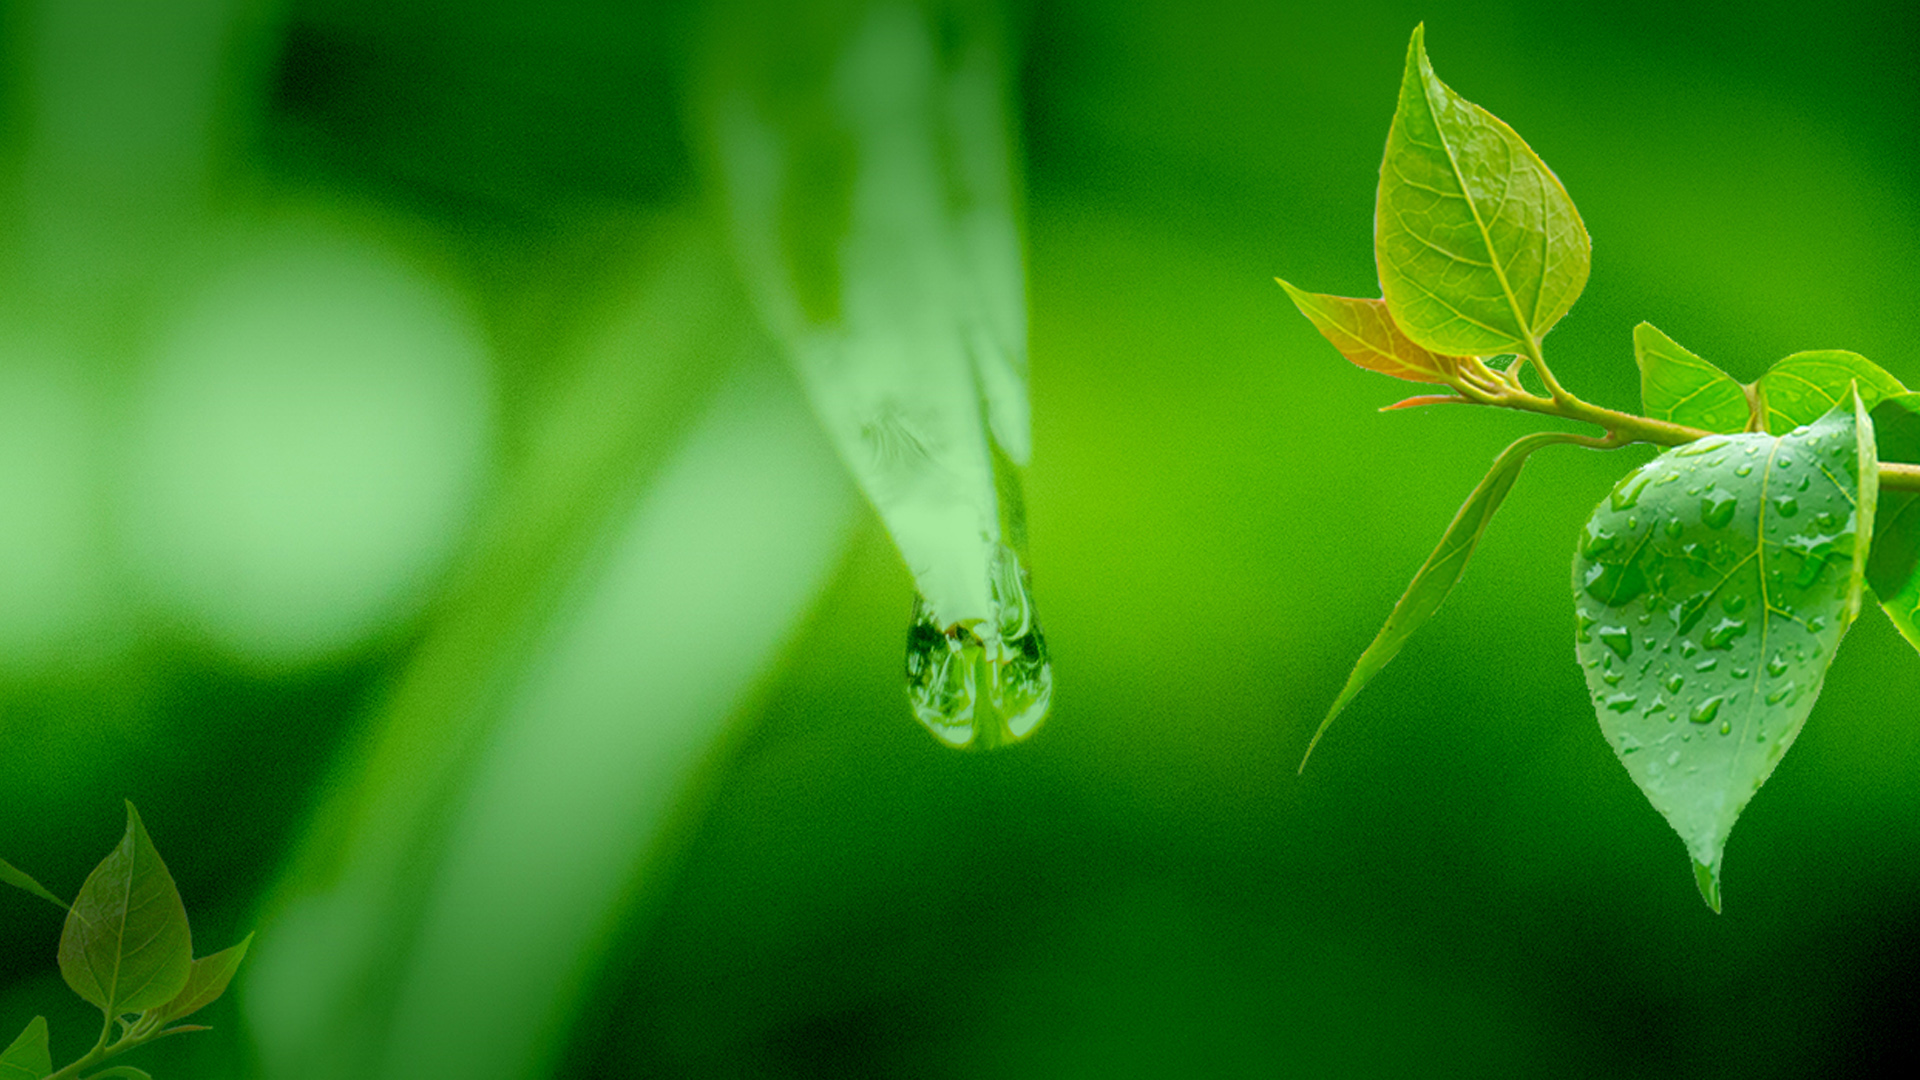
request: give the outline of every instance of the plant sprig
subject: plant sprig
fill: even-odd
[[[1702,895],[1718,911],[1720,859],[1731,825],[1800,730],[1844,631],[1869,586],[1902,634],[1920,650],[1920,397],[1868,359],[1839,349],[1796,353],[1745,385],[1644,322],[1632,334],[1645,411],[1638,415],[1594,405],[1568,389],[1548,363],[1542,340],[1583,291],[1591,265],[1591,240],[1564,185],[1510,126],[1458,95],[1435,75],[1418,26],[1412,36],[1378,187],[1374,244],[1382,297],[1364,300],[1312,293],[1280,281],[1298,308],[1347,359],[1366,369],[1450,390],[1404,399],[1385,410],[1449,403],[1508,409],[1598,427],[1598,436],[1541,431],[1510,444],[1466,501],[1354,669],[1306,748],[1308,756],[1334,719],[1440,606],[1531,453],[1557,443],[1604,449],[1650,443],[1667,451],[1623,480],[1588,522],[1575,557],[1576,645],[1603,732],[1633,778],[1689,845]],[[1532,391],[1522,377],[1530,369],[1545,392]]]
[[[178,1023],[222,997],[250,947],[252,935],[231,948],[197,959],[192,956],[191,932],[179,892],[131,803],[127,803],[128,825],[121,841],[91,873],[71,905],[10,864],[0,861],[0,880],[54,903],[67,912],[58,955],[63,978],[77,994],[103,1011],[103,1025],[95,1045],[78,1059],[56,1070],[52,1065],[45,1018],[36,1016],[0,1056],[0,1080],[104,1080],[110,1076],[151,1080],[137,1067],[119,1065],[88,1073],[112,1058],[170,1036],[209,1028]]]

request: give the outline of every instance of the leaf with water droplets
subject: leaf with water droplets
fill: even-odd
[[[1876,515],[1873,545],[1867,568],[1867,581],[1901,633],[1916,649],[1920,649],[1920,494],[1905,492],[1882,492]],[[1903,394],[1885,400],[1871,411],[1881,460],[1920,464],[1920,394]]]
[[[1276,278],[1300,311],[1343,356],[1358,367],[1409,381],[1445,384],[1461,358],[1436,354],[1412,342],[1395,324],[1384,300],[1357,299],[1307,292]]]
[[[1457,512],[1433,552],[1418,571],[1379,632],[1356,663],[1340,693],[1310,741],[1300,768],[1336,717],[1436,611],[1461,576],[1480,537],[1516,481],[1528,457],[1538,448],[1567,440],[1565,435],[1549,432],[1523,437],[1506,448]]]
[[[1906,388],[1882,368],[1858,354],[1840,350],[1821,350],[1795,353],[1775,363],[1757,382],[1765,410],[1767,431],[1780,436],[1799,426],[1806,425],[1847,401],[1850,386],[1856,386],[1866,408],[1870,410],[1885,398],[1906,393]]]
[[[1686,843],[1706,901],[1718,911],[1720,859],[1732,824],[1799,733],[1846,626],[1857,613],[1874,519],[1878,480],[1872,424],[1857,399],[1792,434],[1715,436],[1666,452],[1624,480],[1590,517],[1575,557],[1576,648],[1603,733],[1631,776]]]
[[[44,1017],[35,1017],[26,1028],[0,1055],[0,1080],[38,1080],[53,1072],[50,1053],[48,1027]]]
[[[1714,365],[1686,349],[1649,323],[1643,322],[1634,328],[1635,359],[1641,373],[1643,411],[1652,418],[1713,432],[1730,433],[1745,430],[1752,410],[1743,385]]]
[[[1377,197],[1375,245],[1380,284],[1395,321],[1410,340],[1436,353],[1459,356],[1525,353],[1566,313],[1583,290],[1590,271],[1591,241],[1572,201],[1558,178],[1509,125],[1459,96],[1436,77],[1425,51],[1423,28],[1416,28],[1410,42],[1398,105],[1388,138]]]

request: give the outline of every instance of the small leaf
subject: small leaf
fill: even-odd
[[[64,911],[68,909],[67,904],[41,885],[34,879],[0,858],[0,882],[22,889],[55,905]]]
[[[186,987],[171,1001],[160,1009],[161,1023],[184,1018],[213,1003],[224,993],[247,952],[253,937],[250,933],[241,943],[220,952],[193,961]]]
[[[97,1073],[91,1074],[82,1080],[104,1080],[115,1077],[127,1080],[152,1080],[150,1075],[142,1070],[129,1066],[122,1065],[112,1067]]]
[[[1568,439],[1562,434],[1547,432],[1521,438],[1505,449],[1456,514],[1436,547],[1416,574],[1377,635],[1357,661],[1336,701],[1313,735],[1301,764],[1301,770],[1328,727],[1369,681],[1393,659],[1414,633],[1435,613],[1462,574],[1480,537],[1517,479],[1527,458],[1538,448]]]
[[[1795,434],[1715,436],[1669,451],[1623,479],[1587,522],[1574,563],[1577,650],[1605,737],[1636,783],[1686,842],[1705,898],[1718,910],[1719,869],[1727,835],[1741,811],[1790,746],[1817,697],[1832,656],[1858,607],[1875,510],[1878,478],[1872,426],[1856,401]]]
[[[1634,330],[1635,359],[1641,373],[1643,410],[1648,417],[1718,433],[1746,431],[1751,411],[1745,388],[1721,369],[1682,347],[1649,323],[1641,322]]]
[[[173,1000],[187,983],[192,961],[189,925],[178,890],[130,802],[127,829],[121,842],[88,877],[69,912],[59,949],[59,963],[63,976],[75,992],[110,1016],[143,1012]]]
[[[1299,309],[1345,358],[1359,367],[1409,381],[1445,384],[1459,358],[1432,353],[1409,340],[1394,323],[1384,300],[1355,299],[1307,292],[1276,278]]]
[[[1865,575],[1885,611],[1908,641],[1920,650],[1920,494],[1905,492],[1882,492],[1876,513],[1874,539]],[[1920,464],[1920,394],[1903,394],[1886,399],[1872,411],[1880,460]]]
[[[1905,393],[1907,388],[1877,365],[1855,353],[1838,350],[1820,350],[1793,354],[1775,363],[1758,381],[1766,413],[1766,429],[1779,436],[1817,419],[1848,400],[1851,386],[1856,385],[1865,407],[1870,411],[1885,398]]]
[[[1396,322],[1409,339],[1436,353],[1463,356],[1527,353],[1566,312],[1584,288],[1590,269],[1592,242],[1561,181],[1508,125],[1461,98],[1435,76],[1424,49],[1423,28],[1416,28],[1410,43],[1398,105],[1387,143],[1376,204],[1376,259],[1384,297]]]
[[[49,1046],[48,1026],[44,1017],[35,1017],[21,1034],[0,1055],[0,1080],[39,1080],[53,1072]]]
[[[1440,404],[1470,404],[1469,399],[1456,394],[1440,394],[1438,395],[1416,395],[1379,408],[1379,412],[1395,411]]]

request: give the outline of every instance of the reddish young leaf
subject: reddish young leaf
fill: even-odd
[[[1347,298],[1307,292],[1276,278],[1299,309],[1345,358],[1363,368],[1413,382],[1445,384],[1458,359],[1433,353],[1410,341],[1394,322],[1384,300]]]

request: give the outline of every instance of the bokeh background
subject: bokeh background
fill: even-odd
[[[1441,77],[1516,127],[1566,182],[1595,238],[1592,282],[1548,347],[1563,382],[1607,406],[1636,403],[1629,330],[1644,318],[1743,379],[1800,348],[1853,348],[1920,386],[1919,26],[1901,4],[1041,2],[1010,14],[1024,171],[1035,456],[1026,478],[1035,586],[1056,662],[1055,713],[1029,744],[984,756],[947,751],[910,719],[900,685],[910,579],[824,441],[739,284],[689,98],[706,12],[693,3],[15,0],[0,35],[0,852],[71,895],[137,803],[184,893],[202,953],[259,929],[255,955],[206,1033],[161,1044],[132,1062],[164,1077],[1843,1075],[1911,1052],[1920,977],[1920,660],[1876,614],[1854,628],[1804,733],[1732,836],[1722,917],[1700,903],[1681,847],[1599,738],[1571,652],[1570,547],[1585,513],[1644,452],[1546,451],[1531,464],[1448,606],[1335,726],[1303,777],[1293,767],[1328,701],[1467,490],[1525,419],[1448,410],[1378,414],[1404,387],[1342,363],[1271,282],[1371,296],[1371,197],[1409,30],[1421,19]],[[0,1023],[49,1014],[63,1061],[98,1031],[54,970],[58,923],[44,903],[0,893]]]

